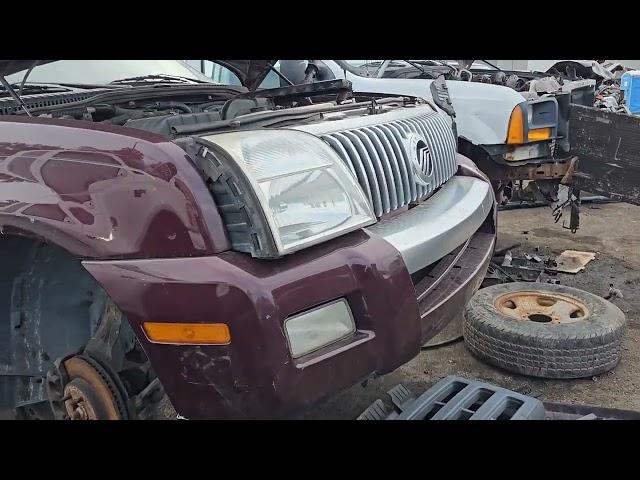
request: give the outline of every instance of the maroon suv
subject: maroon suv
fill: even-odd
[[[283,418],[370,376],[390,372],[417,355],[421,346],[459,314],[483,278],[495,244],[495,203],[489,183],[470,161],[457,153],[451,118],[437,105],[412,97],[354,96],[347,81],[318,82],[272,89],[258,88],[274,61],[224,61],[243,86],[220,85],[180,61],[0,61],[0,262],[0,411],[21,418],[134,418],[142,416],[165,391],[179,415],[186,418]]]

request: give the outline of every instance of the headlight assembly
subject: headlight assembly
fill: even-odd
[[[544,98],[539,100],[522,102],[514,107],[509,120],[506,143],[513,145],[519,145],[531,142],[550,140],[556,138],[558,122],[558,107],[557,100],[553,98]]]
[[[215,179],[213,191],[229,232],[234,249],[251,252],[255,257],[278,257],[374,223],[375,217],[368,202],[357,181],[334,151],[323,141],[308,133],[291,130],[270,130],[266,129],[225,133],[204,137],[209,163],[210,178]]]

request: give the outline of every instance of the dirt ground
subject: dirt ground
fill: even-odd
[[[592,251],[597,253],[596,259],[588,264],[586,270],[574,275],[560,273],[557,277],[561,284],[577,287],[602,296],[607,294],[610,283],[622,291],[624,298],[613,301],[627,315],[628,325],[622,359],[619,365],[611,372],[592,378],[576,380],[543,380],[510,373],[490,366],[473,357],[466,349],[462,341],[450,345],[424,351],[412,361],[391,373],[368,382],[367,386],[358,385],[308,411],[302,418],[313,419],[354,419],[377,398],[385,399],[387,391],[400,382],[417,395],[445,376],[452,374],[490,382],[545,400],[635,410],[640,410],[640,376],[637,371],[640,364],[640,207],[623,204],[586,205],[582,207],[581,226],[576,235],[554,223],[548,208],[523,209],[500,212],[499,223],[498,249],[521,243],[520,247],[513,249],[514,254],[521,252],[537,253],[535,247],[543,254],[558,254],[567,249]]]

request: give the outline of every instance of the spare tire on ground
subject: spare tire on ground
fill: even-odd
[[[619,363],[626,320],[621,310],[607,300],[585,291],[561,285],[520,282],[492,286],[479,290],[466,307],[463,331],[465,344],[474,355],[495,366],[520,374],[548,378],[577,378],[593,376],[613,369]]]

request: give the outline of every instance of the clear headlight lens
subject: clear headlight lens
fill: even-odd
[[[288,253],[357,229],[375,222],[375,217],[367,200],[357,181],[338,156],[325,142],[310,134],[293,130],[265,130],[225,133],[206,138],[227,152],[229,157],[236,162],[251,184],[256,193],[280,254]]]

